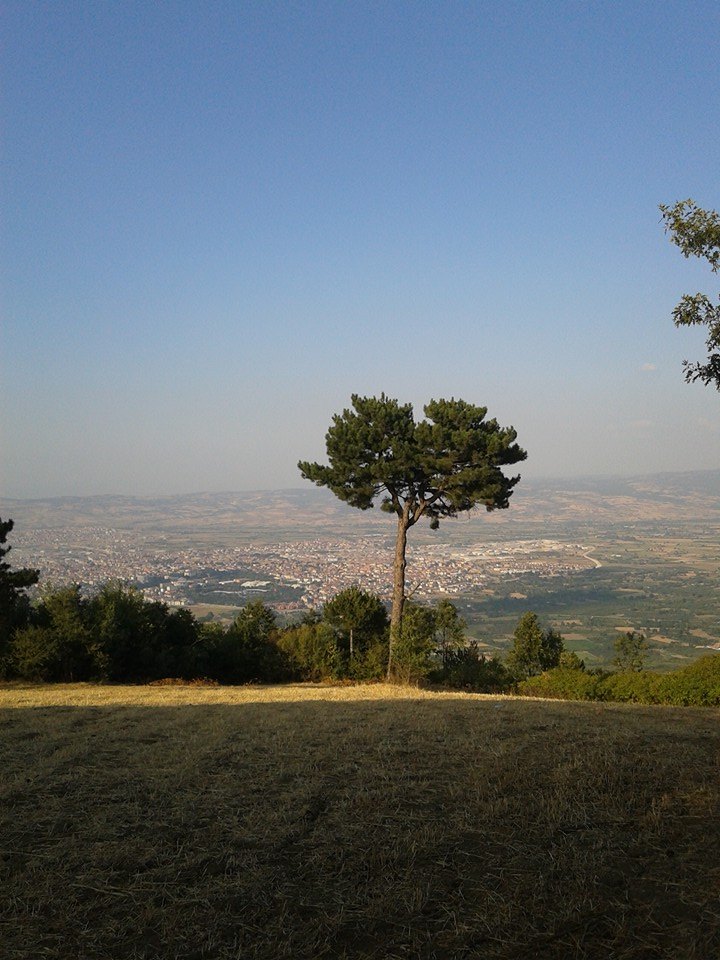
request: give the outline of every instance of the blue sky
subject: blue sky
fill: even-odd
[[[664,235],[657,204],[689,197],[717,209],[720,8],[716,2],[478,2],[474,3],[12,2],[5,4],[2,113],[3,173],[0,494],[17,497],[103,493],[145,494],[301,486],[296,460],[322,458],[330,416],[348,405],[350,394],[385,393],[421,407],[430,397],[461,397],[515,428],[528,453],[525,477],[720,468],[718,391],[683,382],[681,360],[704,357],[702,330],[675,330],[669,314],[683,292],[716,292],[717,280],[702,263],[685,261]]]

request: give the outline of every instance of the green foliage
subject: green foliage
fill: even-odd
[[[551,628],[543,632],[536,613],[528,612],[522,616],[514,632],[513,646],[506,659],[506,665],[511,674],[518,680],[526,679],[558,666],[563,649],[563,637]]]
[[[512,677],[501,661],[495,657],[489,658],[480,653],[477,642],[472,641],[466,646],[450,649],[438,678],[443,684],[452,688],[472,690],[476,692],[495,693],[507,691],[512,686]]]
[[[433,655],[435,648],[435,612],[432,608],[408,602],[405,607],[401,634],[396,642],[393,669],[393,679],[407,683],[416,683],[428,676],[433,667]]]
[[[285,655],[278,645],[278,632],[273,611],[257,599],[245,606],[209,655],[208,676],[227,683],[276,682],[284,680],[291,674],[291,668]]]
[[[17,630],[9,646],[8,664],[12,674],[25,679],[68,682],[87,679],[96,673],[96,650],[88,627],[87,604],[81,596],[79,586],[73,585],[44,595],[35,613],[35,623]]]
[[[532,676],[522,681],[517,684],[517,693],[526,696],[534,696],[552,699],[583,700],[591,700],[602,699],[598,692],[601,678],[597,676],[576,668],[559,666],[540,675]]]
[[[666,232],[670,233],[672,242],[678,246],[686,258],[693,256],[706,260],[714,273],[720,269],[720,216],[715,210],[706,210],[697,206],[692,199],[676,202],[673,206],[660,205]],[[714,306],[706,295],[698,293],[683,296],[673,312],[673,318],[676,326],[704,325],[708,332],[706,343],[708,356],[706,363],[684,361],[685,377],[688,382],[699,380],[706,385],[713,383],[720,391],[720,304]]]
[[[78,584],[45,594],[37,611],[37,620],[51,631],[55,641],[56,656],[53,679],[70,682],[76,679],[83,679],[95,673],[96,651],[88,625],[87,604],[82,596]]]
[[[384,678],[387,670],[389,646],[389,640],[387,632],[383,637],[372,641],[363,651],[360,656],[354,658],[349,671],[349,675],[352,679],[360,681],[376,681]]]
[[[663,677],[663,702],[679,705],[720,705],[720,656],[711,654]]]
[[[434,619],[433,640],[435,661],[440,663],[429,675],[432,680],[448,687],[483,692],[500,692],[508,689],[513,681],[502,663],[496,657],[488,658],[481,654],[476,641],[467,642],[466,624],[453,603],[443,598],[433,610]]]
[[[466,623],[459,614],[455,605],[447,599],[441,599],[435,609],[435,621],[434,638],[438,655],[444,670],[448,670],[453,655],[466,645]]]
[[[516,432],[511,428],[500,428],[496,420],[485,421],[487,410],[456,399],[431,401],[423,409],[428,420],[415,423],[412,404],[401,405],[383,394],[379,398],[352,396],[353,410],[345,409],[341,415],[335,415],[325,438],[329,466],[302,461],[297,464],[303,476],[320,486],[327,486],[338,498],[360,509],[370,509],[377,498],[381,498],[381,508],[402,517],[404,504],[409,504],[411,525],[424,515],[433,520],[455,516],[481,502],[488,510],[507,506],[512,489],[520,477],[506,478],[499,467],[525,460],[526,454],[515,442]]]
[[[575,652],[563,649],[560,654],[558,666],[564,669],[585,671],[585,663]]]
[[[523,681],[516,686],[519,694],[551,698],[649,704],[712,706],[720,706],[720,656],[714,655],[702,658],[694,663],[667,674],[644,671],[633,671],[608,674],[593,674],[582,671],[563,668],[557,668]]]
[[[102,653],[102,674],[105,679],[120,681],[158,678],[157,655],[161,646],[157,632],[158,623],[164,607],[158,603],[153,610],[138,589],[118,583],[107,583],[91,602],[93,630]]]
[[[383,674],[387,661],[387,611],[379,597],[355,585],[340,592],[325,604],[321,613],[310,611],[304,615],[300,623],[289,626],[278,635],[277,644],[286,656],[292,672],[299,679],[313,681],[350,678],[364,680],[377,679]]]
[[[615,638],[614,645],[615,655],[613,663],[621,672],[638,672],[642,670],[647,657],[648,646],[645,636],[634,631],[629,631]]]
[[[177,609],[168,613],[164,605],[154,605],[162,610],[160,629],[161,638],[160,649],[157,653],[156,670],[157,677],[175,677],[188,679],[206,675],[203,652],[200,642],[199,624],[188,609]]]
[[[343,671],[343,659],[337,644],[336,633],[328,623],[316,622],[287,627],[278,635],[277,645],[286,656],[292,672],[299,680],[318,681],[340,678]]]
[[[39,578],[39,571],[25,568],[13,571],[10,564],[5,558],[12,548],[6,545],[8,535],[14,527],[14,521],[10,519],[3,521],[0,517],[0,679],[9,667],[7,662],[8,645],[15,630],[27,624],[29,619],[29,605],[26,593],[27,588],[37,583]]]
[[[9,647],[7,661],[7,672],[11,676],[30,681],[49,681],[55,679],[55,668],[57,661],[56,639],[51,629],[34,624],[30,624],[16,629]]]
[[[662,675],[654,673],[633,670],[628,672],[622,672],[606,675],[598,683],[598,699],[616,702],[630,702],[648,704],[666,702],[665,695],[666,678]]]
[[[362,660],[369,646],[384,639],[388,626],[388,617],[386,608],[378,596],[357,586],[353,586],[341,591],[324,605],[322,615],[324,622],[335,630],[339,646],[348,662],[348,669],[352,671],[354,660]]]
[[[89,601],[83,598],[77,585],[45,593],[35,611],[33,624],[17,631],[9,649],[7,661],[10,675],[27,678],[55,681],[102,679],[117,681],[144,681],[167,677],[191,678],[202,674],[206,659],[197,622],[188,610],[169,611],[166,605],[145,600],[138,590],[111,582]]]

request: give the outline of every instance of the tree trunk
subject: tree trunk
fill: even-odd
[[[393,594],[390,627],[390,636],[387,677],[389,681],[392,677],[393,663],[393,648],[400,636],[402,625],[403,609],[405,598],[405,580],[407,532],[409,525],[409,505],[406,504],[402,514],[398,519],[394,566],[393,570],[394,574]]]

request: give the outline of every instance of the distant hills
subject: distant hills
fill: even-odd
[[[369,532],[388,533],[388,517],[376,509],[363,512],[347,507],[326,490],[308,486],[296,489],[265,491],[198,493],[158,497],[103,496],[26,499],[0,498],[0,516],[15,519],[19,529],[99,526],[169,536],[211,537],[232,535],[233,539],[300,537],[341,532]],[[522,481],[515,490],[509,510],[489,513],[481,509],[451,523],[497,525],[591,523],[613,524],[618,523],[676,521],[720,521],[720,469],[620,477],[614,476]]]

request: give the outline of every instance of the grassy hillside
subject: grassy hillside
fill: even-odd
[[[75,686],[0,688],[0,957],[5,958],[214,958],[570,958],[707,958],[720,956],[718,711],[567,703],[430,693],[395,687],[322,688],[307,685],[267,689]]]

